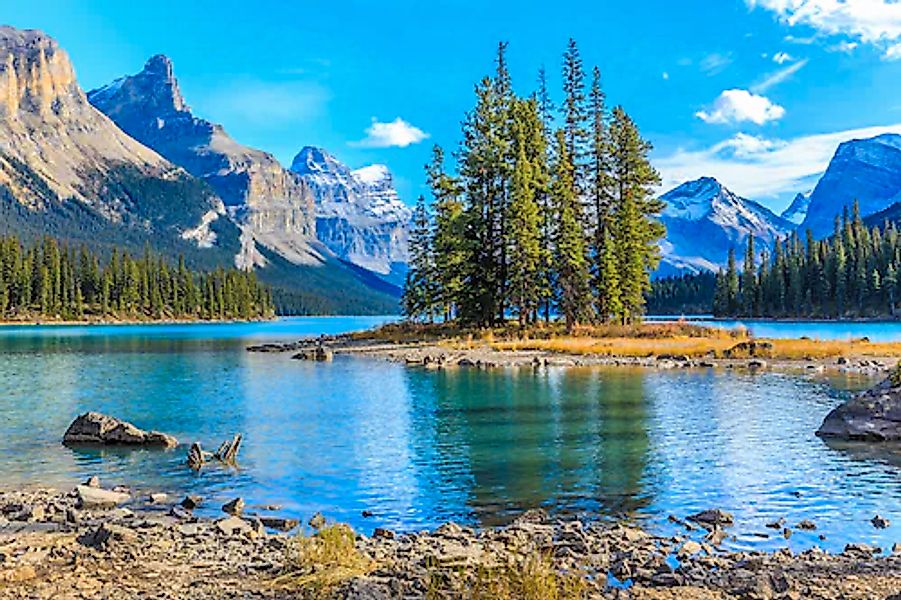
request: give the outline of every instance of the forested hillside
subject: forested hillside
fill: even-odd
[[[114,247],[108,256],[103,257],[84,246],[70,247],[50,237],[29,245],[12,236],[0,238],[0,320],[72,320],[95,319],[148,320],[176,319],[197,320],[255,319],[273,317],[274,311],[269,290],[258,283],[254,273],[220,268],[210,272],[189,271],[182,258],[174,265],[147,249],[140,258]]]

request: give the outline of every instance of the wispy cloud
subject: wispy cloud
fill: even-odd
[[[754,199],[775,198],[808,189],[812,181],[824,171],[839,144],[852,139],[863,139],[889,132],[901,133],[901,123],[890,125],[847,130],[799,137],[787,140],[773,139],[741,133],[707,148],[691,150],[679,149],[654,161],[655,166],[660,170],[663,179],[662,190],[668,190],[685,181],[711,175],[740,195]]]
[[[321,115],[330,97],[328,90],[315,83],[304,81],[280,81],[236,80],[215,88],[211,92],[203,101],[204,114],[208,115],[214,120],[228,125],[237,121],[260,127],[280,127],[290,123],[304,122]]]
[[[788,79],[807,65],[809,59],[804,59],[793,63],[766,76],[761,81],[750,88],[753,93],[760,94],[764,93],[772,88]]]
[[[428,134],[399,117],[393,121],[387,122],[381,122],[374,118],[370,126],[365,130],[366,136],[363,140],[351,143],[355,146],[375,148],[404,147],[421,142],[428,138]]]
[[[755,94],[743,89],[729,89],[722,92],[709,109],[698,111],[695,116],[707,123],[714,124],[724,124],[739,123],[748,121],[760,125],[770,121],[779,120],[785,113],[785,109],[764,96]]]
[[[720,73],[726,69],[733,61],[731,54],[711,53],[706,56],[700,61],[699,66],[702,72],[709,76],[712,76]]]
[[[877,46],[883,50],[885,59],[893,59],[895,53],[890,50],[901,37],[901,4],[896,0],[745,0],[750,8],[760,7],[776,14],[780,21],[790,26],[802,25],[812,28],[821,34],[844,36],[854,41]]]

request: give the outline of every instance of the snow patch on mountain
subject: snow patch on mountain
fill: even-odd
[[[802,193],[797,194],[790,205],[781,213],[780,217],[799,226],[804,220],[808,212],[812,190]]]
[[[759,243],[770,245],[777,239],[786,236],[793,228],[791,223],[779,217],[760,204],[740,197],[723,186],[714,178],[706,177],[687,182],[661,196],[666,205],[659,218],[667,229],[667,237],[661,244],[662,263],[657,275],[706,270],[715,270],[725,265],[729,247],[740,248],[752,234]]]

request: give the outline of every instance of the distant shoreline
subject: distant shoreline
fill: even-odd
[[[220,320],[196,319],[144,319],[110,320],[104,319],[72,320],[45,320],[29,319],[0,321],[0,328],[7,327],[70,326],[108,325],[113,326],[120,325],[124,326],[133,325],[159,325],[206,324],[253,323],[261,323],[275,321],[278,317],[268,319],[224,319]]]

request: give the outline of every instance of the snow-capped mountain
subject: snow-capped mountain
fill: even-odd
[[[725,265],[729,248],[734,247],[739,255],[749,235],[753,234],[758,243],[769,245],[777,239],[786,236],[794,226],[758,203],[737,196],[713,178],[705,177],[694,181],[687,182],[661,196],[666,206],[660,217],[667,230],[666,238],[661,242],[662,260],[656,275],[661,276],[706,270],[715,271]]]
[[[826,171],[811,194],[807,214],[800,226],[801,230],[811,229],[815,236],[822,238],[832,233],[835,218],[846,208],[850,208],[857,199],[862,215],[866,216],[883,210],[901,199],[901,134],[884,134],[868,139],[846,141],[839,146]]]
[[[780,215],[781,218],[796,225],[800,225],[804,220],[807,214],[810,202],[811,191],[804,193],[798,193],[790,204]]]
[[[407,241],[412,212],[400,199],[394,187],[392,175],[386,166],[378,164],[352,170],[323,149],[308,146],[303,148],[293,160],[291,170],[301,176],[312,191],[315,199],[316,237],[337,255],[347,261],[380,274],[394,282],[399,282],[405,272],[408,258]]]

